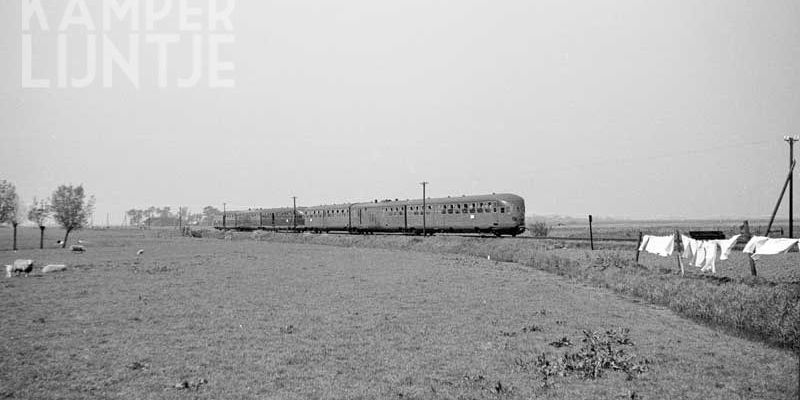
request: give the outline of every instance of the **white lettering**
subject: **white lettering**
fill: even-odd
[[[168,55],[167,46],[171,43],[179,43],[180,37],[176,34],[148,34],[146,40],[147,42],[156,44],[158,51],[158,63],[159,87],[163,88],[167,87],[167,73]]]
[[[86,30],[91,31],[95,30],[95,26],[90,14],[87,6],[84,0],[70,0],[66,8],[59,27],[59,31],[66,31],[70,25],[80,25],[84,26]],[[80,14],[76,16],[75,13],[76,9],[79,9]]]
[[[198,83],[202,76],[202,68],[203,64],[202,59],[203,47],[202,49],[203,40],[203,36],[199,34],[193,34],[193,66],[194,66],[192,75],[188,79],[178,78],[178,87],[185,88],[194,87]]]
[[[233,31],[233,25],[230,18],[235,6],[235,0],[227,0],[226,9],[221,11],[218,8],[218,0],[210,0],[209,21],[209,29],[212,31],[216,31],[218,22],[222,23],[227,31]]]
[[[124,21],[125,17],[130,14],[130,29],[133,31],[139,31],[139,0],[124,0],[122,5],[119,4],[118,0],[103,0],[103,29],[106,31],[110,31],[111,27],[111,13],[113,12],[116,17],[119,21]]]
[[[155,24],[156,21],[161,20],[167,17],[170,12],[172,8],[172,0],[163,0],[163,5],[160,10],[156,13],[155,6],[155,0],[147,0],[146,5],[146,11],[145,16],[146,24],[146,29],[150,31],[154,30]]]
[[[43,9],[40,0],[22,0],[21,14],[22,18],[21,23],[22,31],[29,31],[31,19],[35,15],[38,23],[41,30],[46,31],[50,29]]]
[[[198,31],[202,30],[202,24],[197,22],[189,22],[189,17],[194,16],[202,16],[203,12],[203,8],[189,8],[189,0],[180,0],[179,12],[180,16],[179,21],[180,31]]]
[[[47,79],[34,79],[32,76],[32,38],[30,34],[23,34],[21,46],[22,53],[21,78],[22,82],[21,83],[23,88],[50,88],[50,81]]]
[[[93,34],[89,34],[87,37],[86,52],[87,50],[86,71],[86,76],[80,79],[72,78],[71,83],[73,88],[83,88],[87,87],[93,83],[96,77],[97,57],[97,37]]]
[[[135,88],[139,89],[139,73],[138,68],[139,64],[138,60],[139,50],[139,34],[131,34],[129,40],[129,58],[126,60],[121,53],[107,37],[103,36],[103,79],[104,87],[109,88],[113,85],[113,78],[112,73],[113,67],[112,63],[116,63],[120,68],[124,72]]]

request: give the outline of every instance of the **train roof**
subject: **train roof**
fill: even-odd
[[[283,212],[290,212],[294,209],[291,207],[285,207],[281,208],[256,208],[245,210],[229,210],[225,213],[232,214],[241,214],[257,212],[266,212],[271,213],[276,212],[274,213]],[[304,212],[307,207],[296,207],[297,212]]]
[[[339,203],[337,204],[331,204],[312,206],[310,207],[306,207],[306,209],[326,209],[337,208],[335,209],[344,208],[348,208],[355,203]]]
[[[426,204],[445,204],[467,202],[503,201],[520,202],[524,202],[523,197],[510,193],[498,193],[494,194],[474,195],[453,196],[434,198],[428,198],[425,200]],[[352,206],[373,207],[382,207],[406,205],[412,204],[415,205],[422,204],[423,199],[394,200],[387,200],[375,202],[356,203]]]

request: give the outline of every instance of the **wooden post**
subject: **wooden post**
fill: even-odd
[[[676,230],[674,236],[675,234],[675,246],[674,248],[677,253],[676,256],[681,273],[681,276],[684,276],[685,274],[684,266],[681,259],[681,256],[683,252],[683,246],[682,239],[680,235],[678,230]]]
[[[592,222],[592,215],[589,215],[589,224],[590,242],[590,247],[593,252],[594,249],[593,241]]]
[[[748,242],[752,237],[748,221],[744,221],[741,229],[742,233],[742,237]],[[757,270],[755,262],[749,254],[747,256],[749,263],[751,271],[751,276],[757,276]]]
[[[636,246],[636,251],[635,262],[638,263],[639,261],[639,257],[640,253],[639,249],[641,245],[643,236],[642,232],[640,230],[638,240]]]
[[[785,193],[788,185],[792,178],[793,172],[796,162],[792,161],[789,172],[787,176],[784,184],[771,216],[767,229],[766,237],[768,236],[773,224],[776,215]]]

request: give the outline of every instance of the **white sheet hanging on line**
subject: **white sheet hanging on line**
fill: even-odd
[[[800,243],[800,239],[772,238],[766,238],[766,240],[761,240],[761,237],[754,237],[746,246],[744,251],[747,253],[753,253],[750,257],[754,260],[758,260],[761,255],[775,255],[787,252]]]
[[[664,236],[660,236],[644,235],[638,251],[644,251],[666,257],[672,255],[674,248],[674,235]]]
[[[690,263],[694,261],[694,257],[697,252],[700,245],[700,241],[696,240],[682,234],[681,237],[684,248],[682,255],[683,258],[691,260]]]
[[[707,272],[716,273],[715,265],[716,261],[717,253],[719,245],[716,240],[710,240],[706,241],[702,241],[703,260],[697,260],[696,266],[701,267],[701,272]]]
[[[728,239],[720,240],[716,240],[716,241],[720,248],[720,260],[727,260],[732,250],[734,245],[736,244],[738,240],[741,235],[736,235]]]
[[[755,253],[757,249],[763,245],[770,238],[763,236],[753,236],[748,242],[745,246],[743,250],[744,253]]]

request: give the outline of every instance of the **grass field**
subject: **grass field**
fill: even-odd
[[[1,261],[30,257],[41,263],[68,263],[72,268],[66,273],[0,280],[0,335],[0,398],[424,398],[653,398],[793,398],[797,396],[797,357],[790,352],[691,322],[662,307],[517,264],[458,255],[420,253],[415,251],[323,246],[317,244],[183,238],[166,231],[85,231],[77,235],[88,243],[89,253],[78,255],[59,249],[0,252]],[[604,369],[601,377],[592,380],[566,370],[557,362],[585,352],[584,331],[604,332],[629,328],[626,338],[612,343],[617,362],[640,366],[634,373]],[[410,247],[420,238],[388,238]],[[143,258],[135,255],[138,248],[146,249]]]

